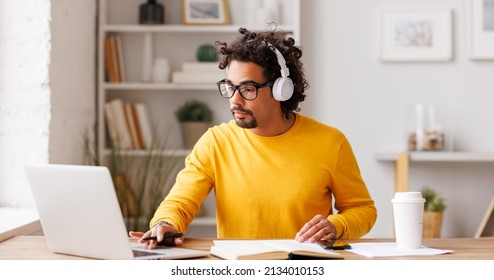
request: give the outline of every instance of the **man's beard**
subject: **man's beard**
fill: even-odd
[[[258,127],[257,126],[257,122],[254,116],[253,115],[252,111],[239,107],[233,107],[231,110],[231,112],[234,117],[236,123],[239,127],[249,129]],[[240,111],[245,113],[251,116],[253,118],[249,121],[246,121],[242,119],[239,119],[235,118],[234,110],[235,111]]]

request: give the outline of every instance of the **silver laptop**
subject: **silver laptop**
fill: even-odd
[[[106,167],[98,166],[66,165],[45,164],[43,165],[29,165],[25,167],[30,185],[38,211],[43,230],[49,249],[53,252],[99,259],[180,259],[202,257],[210,254],[206,251],[189,249],[177,247],[159,247],[153,250],[149,250],[141,244],[130,243],[127,231],[117,198],[110,173]]]

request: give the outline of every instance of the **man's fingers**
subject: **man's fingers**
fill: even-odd
[[[319,224],[322,219],[324,219],[326,218],[319,214],[318,214],[303,226],[301,230],[298,232],[301,234],[303,234],[310,230],[312,227],[318,224]]]
[[[142,232],[138,232],[130,231],[129,234],[130,237],[136,238],[140,238],[145,234]]]
[[[323,239],[334,239],[335,235],[334,228],[327,218],[322,215],[318,214],[303,226],[301,230],[297,233],[295,239],[300,242],[304,242],[308,240],[310,242],[314,242]]]

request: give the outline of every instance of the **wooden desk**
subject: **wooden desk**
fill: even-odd
[[[382,258],[372,258],[375,259],[409,259],[432,260],[494,260],[494,238],[431,238],[429,239],[424,239],[423,245],[438,249],[450,249],[455,251],[450,254],[431,256]],[[0,243],[0,259],[7,260],[57,260],[62,259],[71,260],[86,259],[79,257],[53,253],[49,251],[43,236],[17,236]],[[190,238],[185,240],[184,248],[190,248],[208,251],[213,243],[213,239],[209,238]],[[368,258],[345,251],[340,251],[345,260],[360,260]],[[349,243],[364,242],[393,242],[393,239],[361,239],[357,240],[349,240]],[[218,259],[213,257],[202,258],[205,259]]]

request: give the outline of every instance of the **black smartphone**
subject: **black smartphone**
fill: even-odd
[[[325,249],[339,250],[350,249],[351,249],[351,245],[346,242],[345,241],[336,239],[337,240],[320,240],[316,242]]]

